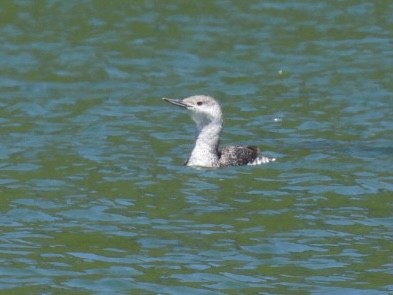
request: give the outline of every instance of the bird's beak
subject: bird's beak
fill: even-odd
[[[180,100],[175,99],[163,98],[162,98],[163,100],[168,102],[174,105],[179,106],[184,108],[188,108],[190,106],[184,103]]]

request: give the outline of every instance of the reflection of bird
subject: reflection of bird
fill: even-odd
[[[196,124],[197,134],[195,145],[190,156],[185,164],[188,166],[213,167],[238,166],[239,165],[267,163],[276,160],[259,155],[259,149],[254,146],[227,146],[220,148],[219,145],[220,134],[223,127],[223,121],[221,108],[218,102],[212,97],[201,95],[196,95],[180,100],[162,98],[166,101],[178,106],[185,108],[190,111],[192,118]]]

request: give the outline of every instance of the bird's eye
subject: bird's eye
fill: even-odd
[[[203,102],[199,101],[197,103],[198,107],[199,106],[203,104]]]

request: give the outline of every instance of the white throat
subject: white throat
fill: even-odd
[[[219,115],[218,118],[215,118],[209,123],[201,121],[197,121],[195,117],[193,117],[197,125],[197,133],[195,145],[193,149],[190,157],[188,160],[187,165],[191,166],[214,167],[219,167],[219,159],[218,150],[220,135],[222,128],[222,119]]]

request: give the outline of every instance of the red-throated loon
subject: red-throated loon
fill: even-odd
[[[188,166],[211,167],[220,167],[245,165],[249,164],[254,165],[266,163],[274,161],[276,159],[260,156],[258,147],[252,146],[229,146],[219,147],[220,134],[223,127],[223,121],[221,108],[218,102],[213,97],[202,95],[196,95],[180,100],[163,98],[166,102],[185,108],[190,111],[192,118],[196,124],[197,132],[195,145],[188,160],[184,164]]]

